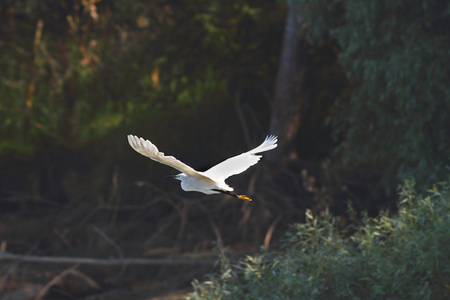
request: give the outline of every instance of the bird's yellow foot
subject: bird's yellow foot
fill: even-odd
[[[253,200],[248,197],[244,195],[237,195],[237,197],[243,200],[247,201],[251,201]]]

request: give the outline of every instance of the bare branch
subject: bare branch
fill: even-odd
[[[33,263],[75,264],[94,265],[116,266],[129,265],[172,265],[195,264],[214,264],[217,260],[213,258],[192,259],[190,258],[134,258],[112,259],[82,258],[84,257],[59,257],[45,256],[23,255],[16,254],[0,251],[0,261],[4,260],[7,261],[15,261]]]

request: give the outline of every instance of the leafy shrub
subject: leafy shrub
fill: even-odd
[[[442,299],[450,296],[450,183],[442,184],[440,190],[434,186],[427,197],[417,197],[414,192],[413,183],[407,181],[402,188],[398,214],[392,217],[385,213],[374,219],[365,216],[358,226],[350,226],[345,229],[339,229],[338,220],[327,213],[322,216],[314,216],[311,212],[307,212],[307,223],[295,225],[294,232],[288,233],[284,246],[280,251],[265,252],[258,256],[250,256],[236,264],[231,264],[225,256],[221,260],[221,274],[210,276],[209,280],[202,283],[194,282],[194,292],[191,299],[430,299]]]

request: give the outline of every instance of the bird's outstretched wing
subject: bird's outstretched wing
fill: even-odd
[[[272,136],[267,136],[263,143],[259,146],[254,149],[239,155],[230,158],[214,166],[202,174],[216,181],[221,180],[223,181],[230,176],[242,173],[250,167],[256,164],[262,156],[255,154],[267,151],[273,149],[277,147],[277,136],[270,135]]]
[[[164,153],[159,151],[157,147],[148,140],[145,140],[136,136],[128,135],[128,141],[131,147],[136,151],[141,154],[150,158],[155,161],[169,166],[189,175],[198,176],[201,175],[191,167],[178,160],[172,156],[165,156]]]

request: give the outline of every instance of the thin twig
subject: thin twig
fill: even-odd
[[[108,243],[116,250],[120,259],[123,259],[124,257],[122,252],[119,246],[112,240],[106,235],[106,233],[96,226],[94,225],[91,227]],[[119,279],[121,275],[125,272],[126,268],[126,264],[123,264],[120,269],[115,276],[112,277],[107,279],[107,281],[115,281]]]
[[[94,225],[92,225],[93,230],[97,232],[102,238],[116,250],[120,259],[123,259],[123,254],[119,246],[107,236],[105,232],[96,226]]]
[[[40,300],[45,298],[44,297],[48,291],[51,287],[58,284],[68,275],[78,276],[79,277],[85,280],[88,285],[94,288],[99,289],[100,287],[92,278],[88,276],[77,270],[76,271],[77,265],[65,270],[56,276],[45,285],[40,291],[37,297],[36,296],[36,300]]]
[[[281,213],[273,222],[269,228],[266,234],[264,241],[264,247],[266,250],[269,249],[270,241],[273,233],[276,227],[276,226],[281,220],[283,216]]]
[[[212,227],[215,234],[220,247],[224,248],[223,241],[223,237],[218,227],[214,221],[211,217],[209,213],[202,203],[198,202],[196,203],[205,214]]]

